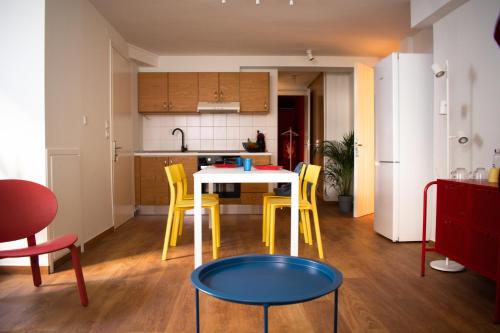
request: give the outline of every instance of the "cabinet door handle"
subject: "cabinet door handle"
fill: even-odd
[[[219,100],[222,101],[223,101],[223,93],[221,90],[219,94],[220,95]]]
[[[173,104],[170,102],[168,107],[169,109],[169,110],[173,108]]]
[[[266,111],[268,108],[268,104],[266,103],[264,103],[264,107]]]
[[[167,108],[167,104],[168,103],[164,102],[162,107],[164,108],[162,109],[166,109]]]

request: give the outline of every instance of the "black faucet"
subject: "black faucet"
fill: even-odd
[[[182,129],[180,128],[176,128],[172,131],[172,135],[175,135],[176,131],[180,131],[182,136],[181,151],[182,152],[186,152],[188,150],[187,146],[184,145],[184,133]]]

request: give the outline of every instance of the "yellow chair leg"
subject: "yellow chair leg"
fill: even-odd
[[[174,220],[173,229],[172,231],[170,245],[175,247],[177,242],[178,231],[180,220],[181,211],[180,210],[176,210],[174,214]]]
[[[268,197],[264,197],[263,199],[263,203],[262,228],[262,242],[265,242],[267,247],[268,243],[268,217]]]
[[[299,227],[304,235],[304,241],[307,245],[309,242],[309,236],[306,223],[307,224],[304,210],[300,210],[300,217],[301,221],[300,222]]]
[[[306,223],[306,227],[308,231],[308,243],[309,245],[313,245],[313,238],[310,219],[310,214],[309,210],[304,210],[304,212]]]
[[[299,232],[302,234],[304,234],[304,230],[303,223],[304,225],[304,220],[302,220],[302,216],[301,215],[301,220],[299,222]],[[303,236],[306,237],[306,235]]]
[[[162,260],[166,260],[167,259],[167,255],[170,238],[172,226],[173,218],[173,210],[175,209],[169,209],[166,229],[164,243],[162,254]]]
[[[324,258],[323,251],[323,249],[321,237],[319,222],[318,214],[316,208],[317,207],[313,207],[313,216],[315,229],[317,245],[318,248],[319,258],[322,259]]]
[[[178,235],[181,236],[183,231],[183,227],[185,215],[185,213],[183,210],[180,214],[180,221]]]
[[[272,214],[271,209],[272,209],[270,204],[268,203],[267,202],[266,215],[267,215],[266,222],[266,247],[269,247],[270,245],[270,238],[271,230],[270,232],[271,224],[271,216]],[[274,207],[273,209],[275,209]]]
[[[210,209],[211,213],[212,229],[212,255],[213,259],[217,259],[217,231],[216,212],[216,207],[214,206],[213,205]]]
[[[215,208],[216,210],[216,214],[215,219],[216,223],[217,239],[217,247],[220,248],[221,246],[220,228],[220,206],[218,205],[217,204]]]
[[[274,205],[270,205],[268,209],[269,209],[270,213],[269,228],[269,252],[272,256],[274,254],[275,238],[275,226],[276,208]]]

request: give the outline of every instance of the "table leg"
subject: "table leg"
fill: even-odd
[[[196,174],[194,176],[194,250],[195,268],[199,267],[202,263],[202,227],[201,204],[201,200],[202,184]]]
[[[196,287],[195,289],[195,293],[196,307],[196,332],[198,333],[200,332],[199,317],[199,291]]]
[[[264,333],[268,333],[268,309],[269,305],[268,304],[264,304]]]
[[[339,289],[336,289],[334,293],[334,314],[333,331],[335,333],[337,333],[338,315],[338,295]]]
[[[213,183],[208,183],[208,192],[209,194],[213,194]],[[212,220],[210,217],[209,222],[209,227],[211,230],[212,226]]]
[[[291,239],[290,248],[291,256],[298,256],[298,242],[299,238],[298,221],[298,217],[299,213],[298,210],[299,206],[298,179],[298,175],[294,173],[294,177],[291,182]]]

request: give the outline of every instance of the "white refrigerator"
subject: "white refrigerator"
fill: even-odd
[[[395,242],[410,241],[419,241],[422,237],[422,199],[424,186],[432,180],[433,144],[433,91],[432,54],[415,54],[393,53],[377,63],[375,70],[375,162],[376,166],[375,189],[375,213],[374,228],[376,232]]]

